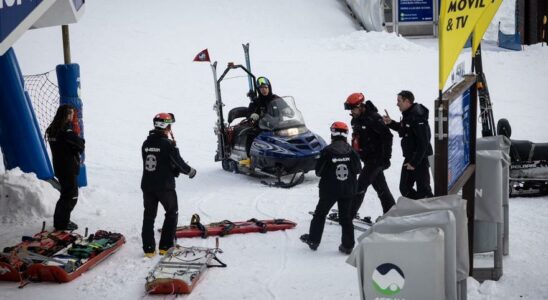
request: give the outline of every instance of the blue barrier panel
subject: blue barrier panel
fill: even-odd
[[[78,64],[65,64],[56,66],[56,70],[60,97],[60,105],[69,104],[77,109],[80,131],[80,137],[84,138],[83,110],[83,103],[79,96],[80,84],[80,70]],[[82,153],[81,159],[80,172],[78,179],[79,186],[82,187],[87,185],[87,179],[85,161],[85,153]]]
[[[518,51],[521,51],[521,39],[519,31],[514,34],[504,34],[499,28],[498,35],[498,46],[501,48]]]
[[[36,117],[35,117],[30,98],[24,89],[24,81],[14,52],[11,47],[5,54],[0,56],[0,73],[3,77],[0,81],[0,146],[3,153],[5,168],[10,169],[18,167],[25,172],[32,172],[36,174],[38,178],[45,180],[52,179],[54,174],[39,127]]]

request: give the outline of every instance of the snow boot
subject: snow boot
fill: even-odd
[[[351,248],[347,248],[341,244],[340,246],[339,244],[339,248],[338,248],[340,252],[341,252],[348,255],[349,254],[351,253],[353,249]]]
[[[144,256],[148,258],[152,258],[156,255],[156,251],[152,251],[154,252],[146,252],[145,251]]]
[[[163,256],[168,253],[168,250],[160,249],[159,251],[159,255]]]
[[[301,234],[300,240],[304,243],[308,245],[310,249],[316,251],[319,245],[319,243],[316,243],[309,240],[309,234],[303,234],[302,236]]]
[[[76,230],[78,229],[78,225],[75,223],[71,221],[70,220],[66,227],[66,230],[71,231]]]

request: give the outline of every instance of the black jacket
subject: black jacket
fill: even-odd
[[[85,140],[81,138],[74,132],[72,130],[68,123],[65,128],[63,128],[55,137],[48,136],[48,140],[51,149],[54,171],[57,178],[75,176],[79,175],[80,165],[80,154],[85,150]]]
[[[248,107],[248,118],[254,113],[258,114],[261,118],[263,117],[266,112],[267,106],[269,102],[276,98],[281,98],[275,94],[272,93],[272,87],[269,83],[268,88],[269,86],[269,91],[268,95],[264,96],[261,94],[259,90],[257,90],[258,94],[258,96],[254,95],[251,99],[251,101]]]
[[[339,197],[347,197],[355,195],[357,191],[357,176],[361,170],[361,165],[359,156],[345,140],[339,139],[335,139],[332,143],[323,149],[317,162],[315,170],[317,176],[321,177],[319,184],[320,194],[327,194]]]
[[[403,117],[400,123],[393,121],[387,126],[391,129],[397,131],[402,139],[401,144],[403,154],[406,163],[409,163],[415,167],[421,163],[429,156],[433,154],[433,150],[430,142],[431,136],[431,132],[428,121],[429,112],[427,108],[421,104],[414,103],[410,108],[402,113]]]
[[[142,146],[143,174],[141,184],[141,190],[149,192],[156,191],[175,190],[175,179],[180,173],[187,174],[191,171],[191,167],[185,163],[180,155],[179,151],[174,142],[167,138],[162,131],[152,130]]]
[[[392,152],[392,148],[393,136],[389,129],[384,123],[376,108],[371,101],[367,101],[365,105],[365,111],[358,117],[352,118],[351,123],[353,130],[353,144],[356,139],[359,146],[359,152],[361,159],[365,162],[369,162],[381,165],[390,160]]]

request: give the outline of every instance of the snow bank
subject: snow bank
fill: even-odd
[[[394,33],[382,32],[367,32],[363,30],[333,38],[325,39],[323,43],[328,50],[362,50],[374,53],[381,53],[387,51],[392,51],[396,52],[405,51],[411,51],[418,52],[424,50],[424,47],[410,41]]]
[[[0,208],[0,219],[2,224],[11,223],[16,223],[20,224],[28,222],[34,218],[43,218],[52,216],[59,193],[48,183],[38,179],[34,173],[24,173],[18,168],[7,171],[0,175]]]

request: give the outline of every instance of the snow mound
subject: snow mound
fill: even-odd
[[[34,218],[52,217],[56,202],[60,194],[48,183],[38,179],[34,173],[24,173],[18,167],[0,175],[0,208],[0,223],[16,223],[20,224],[28,222]]]

